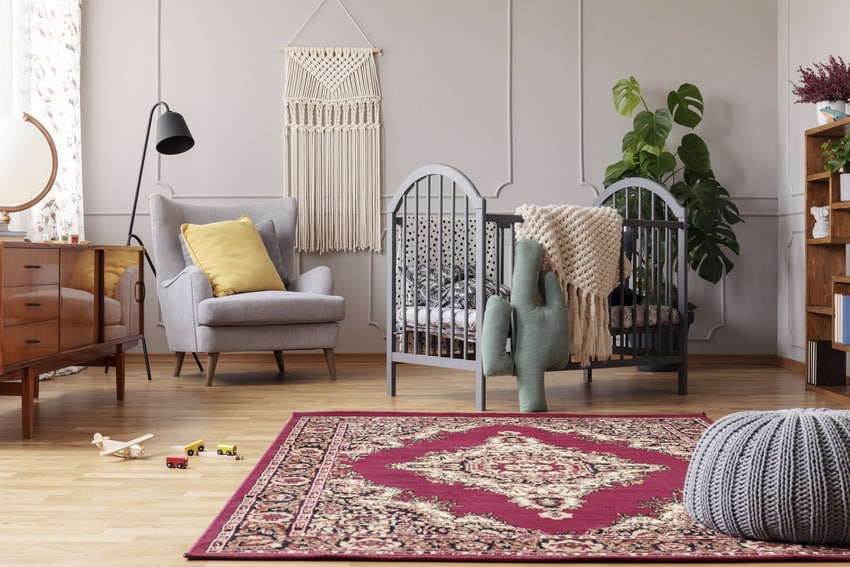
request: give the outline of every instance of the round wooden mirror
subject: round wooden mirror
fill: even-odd
[[[0,231],[8,231],[9,213],[27,210],[45,197],[54,183],[58,166],[57,152],[53,139],[41,123],[27,113],[23,113],[22,118],[12,117],[0,117]]]

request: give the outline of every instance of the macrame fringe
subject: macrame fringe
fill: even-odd
[[[296,246],[299,251],[323,254],[332,251],[381,251],[381,200],[380,89],[371,48],[337,48],[292,47],[284,49],[288,59],[284,102],[285,116],[284,139],[286,174],[286,193],[298,200],[300,209]]]

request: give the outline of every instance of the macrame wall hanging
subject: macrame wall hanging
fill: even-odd
[[[366,40],[370,47],[295,47],[288,44],[281,49],[285,56],[284,125],[285,194],[298,199],[299,213],[296,250],[321,254],[334,251],[381,251],[381,96],[374,55],[381,52],[370,43],[341,2],[336,0]],[[308,19],[296,33],[294,39],[326,0],[322,0]]]

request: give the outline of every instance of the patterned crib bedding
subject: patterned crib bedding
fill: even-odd
[[[437,333],[443,336],[450,336],[453,328],[457,339],[463,339],[465,329],[470,335],[468,340],[475,340],[474,334],[477,328],[477,311],[464,309],[416,307],[406,307],[403,311],[399,310],[397,318],[404,328],[411,330],[416,329],[421,332]]]
[[[461,310],[476,308],[476,300],[477,278],[474,266],[459,266],[451,265],[435,266],[424,264],[415,268],[407,267],[403,268],[405,285],[405,306],[450,307]],[[496,293],[508,300],[511,292],[508,287],[503,285],[498,286],[488,279],[485,283],[485,300]]]
[[[398,309],[396,318],[399,328],[412,329],[450,334],[453,327],[461,336],[465,330],[473,334],[470,340],[474,340],[474,333],[477,327],[476,292],[478,286],[475,266],[463,266],[449,265],[435,266],[424,264],[414,267],[399,268],[403,273],[405,285],[403,291],[405,299],[403,308]],[[484,282],[485,303],[490,296],[497,294],[507,300],[510,300],[510,289],[504,285],[498,285],[489,279]],[[403,290],[397,290],[397,296],[401,296]]]
[[[421,332],[430,331],[447,336],[453,327],[457,332],[467,328],[470,333],[475,333],[478,321],[476,309],[453,309],[449,307],[407,307],[403,310],[399,310],[396,320],[403,322],[405,328],[409,329],[418,328]],[[659,326],[663,327],[679,325],[679,310],[666,305],[628,305],[624,307],[609,307],[608,313],[611,329],[628,329]],[[621,310],[623,314],[622,326],[620,322],[620,314]],[[476,338],[472,336],[470,340]]]
[[[477,328],[477,313],[475,309],[470,310],[447,307],[414,307],[410,306],[398,311],[396,320],[408,329],[416,328],[421,332],[433,332],[448,337],[454,327],[457,340],[462,338],[464,328],[470,332],[469,340],[475,340],[474,334]],[[609,327],[614,330],[638,329],[649,327],[678,325],[680,315],[677,309],[663,305],[622,306],[609,307]],[[621,310],[623,314],[622,325],[620,318]]]
[[[403,268],[405,301],[403,306],[398,308],[396,320],[400,329],[417,329],[421,332],[430,332],[444,336],[450,336],[453,328],[457,338],[463,337],[465,329],[470,335],[469,340],[473,340],[477,325],[476,296],[477,281],[474,267],[455,266],[451,265],[433,266],[424,264],[414,268],[408,267]],[[644,305],[609,306],[609,325],[611,329],[627,329],[647,327],[678,325],[680,315],[677,309],[666,305]],[[485,284],[485,300],[495,294],[510,301],[510,288],[487,280]]]
[[[614,329],[627,329],[647,327],[678,325],[680,315],[678,310],[670,306],[662,305],[628,305],[623,307],[615,306],[609,307],[609,328]],[[621,324],[621,311],[623,319]]]

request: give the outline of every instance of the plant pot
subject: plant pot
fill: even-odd
[[[843,201],[850,201],[850,173],[840,173],[839,176],[840,200]]]
[[[678,363],[659,363],[657,364],[646,364],[638,365],[637,368],[639,371],[650,372],[670,372],[678,370]],[[667,347],[655,346],[655,342],[658,337],[654,334],[645,335],[639,334],[634,337],[637,341],[640,348],[648,347],[654,350],[666,350]],[[687,316],[687,326],[689,330],[696,316],[693,311],[688,311]],[[674,333],[674,342],[679,342],[678,333]],[[684,340],[688,340],[686,336]]]
[[[637,365],[637,369],[640,371],[649,372],[668,372],[675,371],[679,368],[677,363],[658,363],[654,364],[645,364]],[[638,348],[648,348],[660,353],[666,351],[666,349],[660,345],[656,346],[656,336],[653,334],[647,335],[641,334],[636,336]]]
[[[834,110],[842,113],[846,113],[846,103],[843,101],[821,101],[816,103],[816,109],[818,125],[823,125],[834,120],[820,111],[827,106]]]

